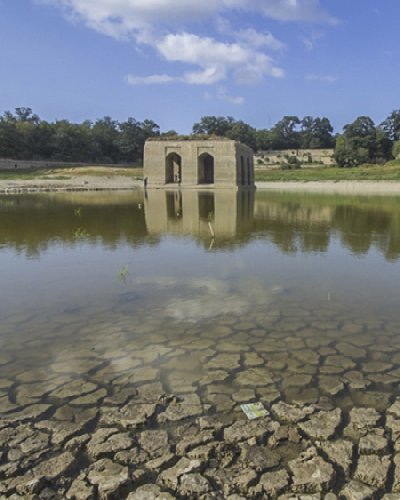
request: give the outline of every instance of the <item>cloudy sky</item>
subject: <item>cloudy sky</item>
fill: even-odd
[[[328,116],[337,130],[363,113],[380,122],[394,109],[400,108],[400,0],[0,0],[0,112],[28,105],[43,118],[50,120],[65,118],[75,122],[109,115],[120,121],[132,116],[139,120],[151,117],[163,130],[174,129],[183,133],[190,132],[192,124],[204,115],[230,115],[243,120],[258,128],[268,128],[286,114]]]

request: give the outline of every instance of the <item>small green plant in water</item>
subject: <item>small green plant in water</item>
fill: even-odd
[[[79,208],[75,208],[74,211],[74,215],[78,217],[81,217],[82,216],[81,207],[77,207]]]
[[[80,227],[76,229],[73,234],[75,240],[76,239],[83,239],[88,237],[89,235],[88,231],[84,228]]]
[[[127,279],[129,275],[129,273],[128,266],[124,265],[117,273],[118,279],[123,282],[125,282]]]

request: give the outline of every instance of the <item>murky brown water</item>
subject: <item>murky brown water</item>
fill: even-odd
[[[164,393],[186,397],[189,418],[206,411],[224,418],[240,415],[239,402],[262,401],[267,408],[280,399],[289,403],[330,403],[348,412],[354,405],[373,407],[383,412],[400,392],[400,197],[358,197],[306,194],[217,192],[213,193],[149,191],[146,197],[140,192],[116,192],[12,195],[0,197],[0,411],[4,419],[37,409],[34,419],[51,418],[66,405],[85,420],[87,413],[125,403],[130,390],[148,388],[146,403]]]

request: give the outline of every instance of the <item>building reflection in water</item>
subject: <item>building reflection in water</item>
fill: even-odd
[[[224,250],[244,246],[253,240],[272,244],[286,254],[309,253],[327,253],[337,244],[360,256],[376,250],[389,261],[400,261],[400,197],[376,196],[354,196],[302,193],[277,193],[269,191],[201,190],[162,190],[107,192],[14,194],[0,197],[0,251],[13,248],[19,253],[25,253],[32,258],[37,258],[44,252],[58,245],[73,247],[84,245],[96,246],[100,244],[113,249],[126,244],[135,247],[143,245],[158,245],[163,234],[192,238],[205,247]]]
[[[254,191],[241,191],[224,189],[224,190],[203,191],[197,190],[150,190],[145,199],[145,217],[147,229],[150,234],[159,235],[165,234],[191,236],[200,239],[207,245],[214,238],[216,246],[228,244],[229,239],[232,244],[242,237],[249,238],[253,227],[255,195]]]

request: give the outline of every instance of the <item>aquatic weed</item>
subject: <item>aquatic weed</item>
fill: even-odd
[[[129,275],[129,270],[127,265],[125,265],[117,272],[117,276],[118,278],[121,282],[125,282],[127,279]]]

